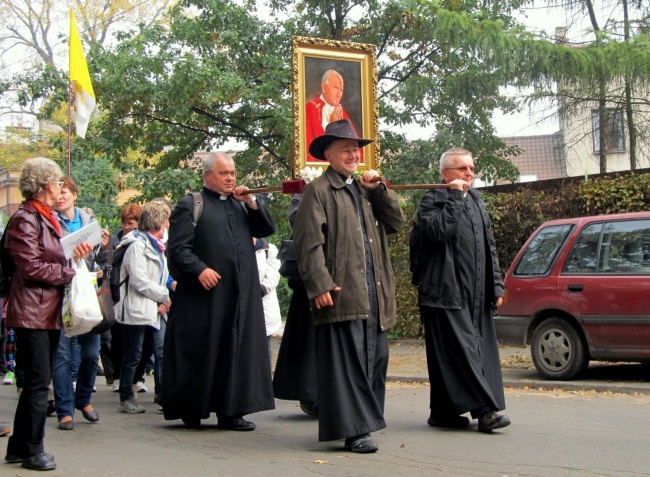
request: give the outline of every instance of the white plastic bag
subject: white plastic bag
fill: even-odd
[[[66,287],[66,291],[63,302],[62,315],[65,336],[69,337],[88,333],[94,327],[102,321],[102,314],[94,285],[92,276],[83,260],[73,261],[73,267],[77,271],[69,287]]]

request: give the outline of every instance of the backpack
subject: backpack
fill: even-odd
[[[110,289],[113,302],[115,304],[119,302],[121,297],[121,286],[126,283],[128,288],[128,273],[124,279],[120,282],[121,268],[126,251],[133,242],[132,242],[125,246],[118,246],[113,253],[112,268],[110,274]]]
[[[0,239],[0,298],[5,299],[9,296],[10,281],[16,269],[15,262],[5,248],[6,235],[6,231],[12,218],[15,214],[9,219]],[[38,216],[38,213],[33,213],[36,221],[37,231],[40,236],[40,224]],[[24,210],[21,205],[18,210]]]
[[[193,200],[193,207],[192,222],[194,227],[196,227],[198,221],[202,214],[203,208],[203,200],[201,192],[193,192],[191,193]]]

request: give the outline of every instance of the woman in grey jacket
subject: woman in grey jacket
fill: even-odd
[[[167,284],[168,274],[166,258],[164,253],[165,247],[161,240],[170,215],[170,209],[161,201],[154,201],[145,205],[139,218],[138,229],[127,234],[120,243],[119,247],[127,247],[120,271],[120,301],[115,305],[116,319],[123,324],[124,344],[124,357],[120,374],[120,404],[117,411],[128,413],[145,413],[145,408],[136,401],[132,386],[135,370],[141,358],[143,342],[148,325],[160,331],[161,323],[169,309],[170,304]],[[162,358],[155,355],[156,360]]]

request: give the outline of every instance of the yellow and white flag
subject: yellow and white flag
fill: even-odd
[[[73,10],[71,8],[70,13],[69,66],[69,79],[72,84],[74,96],[75,110],[75,128],[76,132],[80,137],[85,138],[88,123],[96,104],[95,97],[87,65],[82,48],[80,37],[77,29]]]

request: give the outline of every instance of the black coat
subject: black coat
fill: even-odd
[[[425,249],[424,267],[419,280],[419,306],[450,309],[460,309],[463,304],[459,266],[459,250],[461,246],[458,228],[465,205],[462,191],[446,189],[434,189],[426,192],[413,219],[414,226],[419,228],[424,237]],[[491,262],[486,264],[489,268],[486,278],[486,302],[493,303],[496,297],[503,296],[503,284],[490,219],[480,193],[474,189],[469,189],[469,193],[476,202],[480,211],[485,228],[485,239],[489,248]]]

